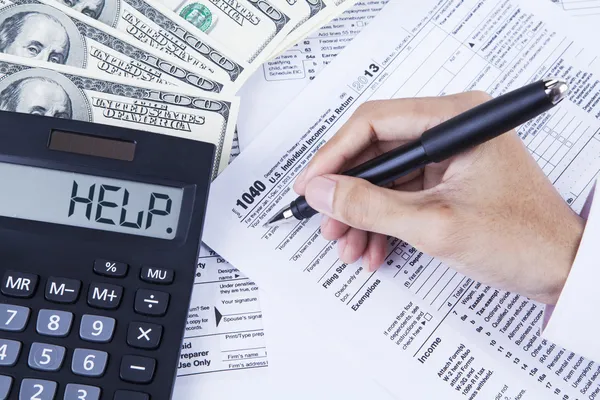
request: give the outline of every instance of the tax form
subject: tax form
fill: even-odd
[[[262,228],[271,215],[296,197],[291,188],[293,181],[314,153],[362,103],[367,100],[442,95],[480,88],[495,96],[549,75],[567,79],[571,88],[569,100],[517,130],[522,140],[569,205],[579,211],[600,169],[600,115],[597,55],[589,50],[595,46],[565,21],[559,9],[544,0],[392,0],[349,46],[272,122],[212,184],[204,239],[208,245],[249,276],[290,315],[318,333],[326,344],[341,348],[397,398],[492,399],[596,399],[600,393],[600,365],[540,337],[539,329],[544,307],[518,295],[488,287],[459,274],[400,239],[391,238],[384,267],[374,273],[363,271],[360,261],[351,265],[339,262],[334,244],[320,237],[318,217],[286,227]]]
[[[600,0],[549,0],[555,3],[565,11],[570,14],[574,16],[585,17],[581,19],[597,22],[600,21]]]

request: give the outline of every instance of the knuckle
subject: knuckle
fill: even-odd
[[[341,185],[340,190],[340,194],[334,201],[334,208],[337,204],[341,219],[352,226],[367,230],[374,226],[379,218],[378,213],[378,207],[375,200],[376,198],[370,185],[361,183],[350,185]]]

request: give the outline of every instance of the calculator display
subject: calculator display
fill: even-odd
[[[35,167],[5,163],[0,163],[0,216],[67,225],[165,239],[174,239],[177,230],[184,189],[131,181]]]

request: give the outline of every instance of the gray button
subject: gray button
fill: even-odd
[[[23,331],[27,323],[29,316],[30,312],[29,308],[20,306],[16,306],[7,304],[0,304],[0,330],[7,331]]]
[[[99,388],[85,385],[73,384],[69,384],[66,386],[65,393],[63,399],[66,400],[99,400],[101,392]]]
[[[8,395],[10,391],[12,385],[12,381],[13,381],[12,377],[1,375],[0,376],[0,400],[4,400],[8,399]]]
[[[50,336],[63,337],[67,336],[70,330],[73,317],[72,313],[63,311],[43,309],[39,311],[37,323],[37,332],[42,335]]]
[[[108,356],[106,352],[87,349],[75,349],[72,361],[72,372],[78,375],[85,376],[98,377],[103,375],[106,367]]]
[[[23,379],[20,390],[19,396],[19,400],[53,400],[54,398],[57,387],[57,383],[52,381],[33,379]]]
[[[45,371],[58,371],[61,367],[64,359],[65,351],[64,347],[47,344],[37,343],[32,343],[28,360],[29,367],[33,369]]]
[[[5,339],[0,339],[0,366],[11,366],[15,365],[21,350],[21,342]]]
[[[87,341],[105,343],[111,341],[114,331],[115,323],[115,319],[107,317],[92,315],[83,315],[80,326],[80,338]]]

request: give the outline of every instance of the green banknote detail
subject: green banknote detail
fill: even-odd
[[[202,4],[198,3],[191,3],[184,7],[180,12],[179,15],[202,31],[207,32],[212,27],[213,23],[213,16],[209,8]]]

